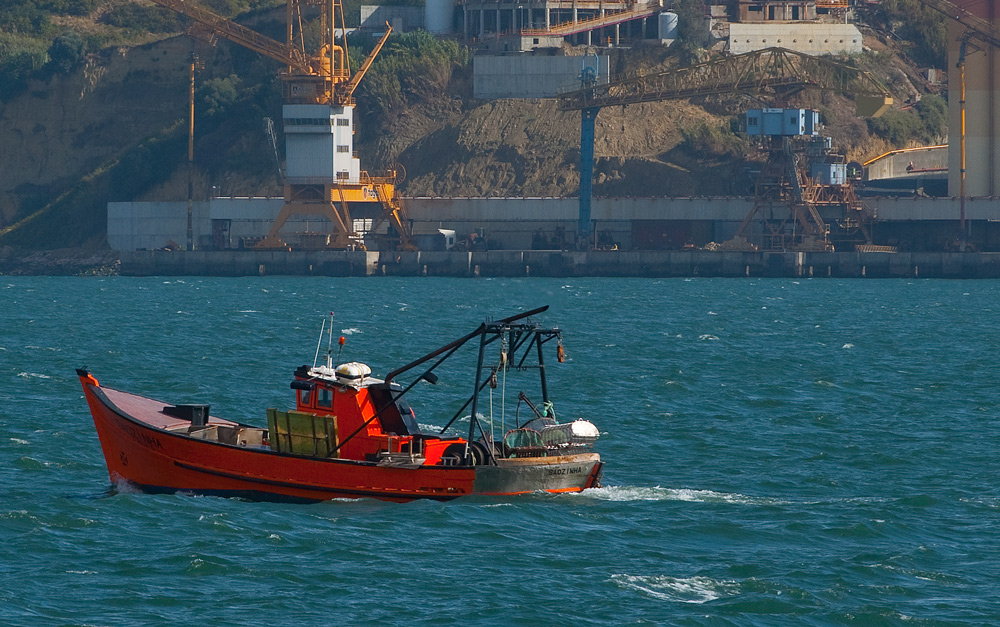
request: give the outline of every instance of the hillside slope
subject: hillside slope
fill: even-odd
[[[0,106],[0,245],[37,249],[103,245],[108,200],[181,200],[187,197],[186,122],[190,42],[181,35],[137,47],[109,49],[90,56],[85,65],[72,73],[32,82],[27,90]],[[554,101],[477,101],[471,97],[471,64],[457,65],[443,75],[444,89],[424,89],[396,106],[379,109],[365,102],[364,84],[359,92],[358,148],[364,168],[375,172],[399,163],[408,173],[400,192],[413,196],[573,196],[578,191],[579,114],[557,111]],[[756,103],[736,99],[656,103],[603,109],[597,120],[595,196],[659,196],[751,194],[748,163],[756,157],[745,138],[734,132],[741,109]],[[280,92],[276,64],[228,43],[197,49],[207,68],[199,74],[198,120],[196,124],[195,195],[280,195],[271,147],[260,123],[266,115],[276,120],[280,137]],[[835,140],[857,158],[874,155],[891,144],[870,134],[866,123],[854,118],[847,98],[827,96],[801,102],[820,109]],[[880,50],[859,61],[876,68],[903,100],[919,98],[923,91],[910,64],[886,43],[870,36],[872,47]],[[614,52],[613,66],[622,71],[676,64],[676,57],[667,49]]]

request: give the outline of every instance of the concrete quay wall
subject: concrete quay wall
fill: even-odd
[[[272,275],[367,276],[376,272],[379,253],[362,251],[268,251],[246,250],[212,251],[178,251],[145,250],[141,251],[122,251],[120,274],[127,276],[245,276]]]
[[[134,251],[121,253],[121,275],[133,276],[262,276],[267,275],[334,276],[554,277],[787,277],[876,278],[1000,278],[1000,253],[873,253],[666,251],[505,251],[475,252],[255,251]]]

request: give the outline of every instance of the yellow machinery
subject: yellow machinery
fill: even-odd
[[[280,62],[286,66],[281,76],[284,84],[283,120],[286,144],[285,202],[267,237],[257,244],[258,248],[289,249],[279,233],[292,216],[317,216],[326,218],[332,225],[332,232],[319,246],[340,249],[364,249],[364,233],[374,233],[384,221],[389,223],[389,245],[412,250],[409,224],[396,192],[397,172],[390,171],[381,176],[373,176],[362,170],[353,147],[354,123],[354,92],[391,33],[391,27],[386,23],[386,32],[356,73],[351,73],[346,40],[336,41],[336,31],[346,32],[341,0],[286,0],[286,42],[282,43],[204,9],[186,0],[152,0],[158,4],[188,17],[195,22],[188,34],[212,43],[221,37]],[[303,29],[303,9],[310,6],[318,7],[322,33],[318,52],[306,53]]]

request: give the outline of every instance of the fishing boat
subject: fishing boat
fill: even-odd
[[[181,492],[271,500],[318,501],[340,498],[372,497],[399,502],[423,498],[447,500],[469,495],[514,495],[536,492],[576,492],[599,485],[603,463],[593,448],[600,432],[587,420],[559,421],[546,382],[545,348],[555,340],[558,362],[565,361],[560,329],[545,328],[530,319],[546,310],[547,306],[499,320],[482,322],[475,330],[377,379],[363,362],[332,363],[333,323],[331,315],[325,364],[318,364],[324,331],[322,327],[313,365],[296,368],[290,385],[295,395],[294,410],[267,409],[267,429],[209,415],[209,404],[173,404],[103,386],[88,370],[77,370],[95,425],[112,483],[125,482],[147,492]],[[419,383],[436,384],[438,367],[464,347],[479,344],[471,395],[455,401],[460,405],[443,427],[432,432],[421,426],[406,399]],[[521,389],[513,416],[495,416],[481,396],[495,390],[502,379],[504,392],[526,377],[537,380],[536,403]]]

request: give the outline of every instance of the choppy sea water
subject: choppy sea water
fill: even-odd
[[[244,279],[0,278],[0,625],[311,625],[344,624],[606,625],[611,624],[758,625],[976,625],[1000,623],[1000,475],[996,360],[1000,347],[1000,282],[675,279],[531,280],[260,278]],[[320,322],[330,310],[347,342],[341,361],[360,359],[382,374],[472,329],[486,316],[498,317],[545,303],[552,307],[540,320],[564,329],[568,361],[549,368],[551,392],[563,417],[588,417],[600,427],[605,487],[580,494],[396,504],[367,499],[296,505],[182,495],[148,495],[111,485],[74,369],[86,365],[105,384],[173,402],[208,402],[216,415],[264,425],[264,408],[291,404],[291,370],[313,360]],[[422,425],[442,425],[471,385],[470,373],[459,364],[411,399]]]

